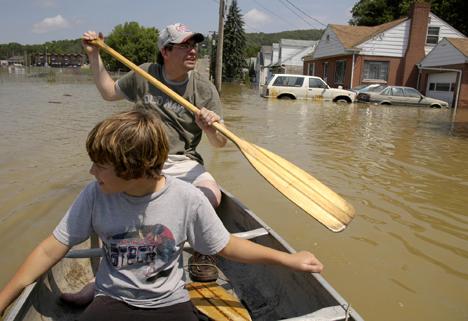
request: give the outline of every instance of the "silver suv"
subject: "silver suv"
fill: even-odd
[[[293,99],[311,99],[320,101],[325,100],[343,103],[350,103],[354,101],[356,96],[354,92],[337,88],[330,88],[320,77],[291,74],[276,74],[263,89],[261,94],[263,97]]]

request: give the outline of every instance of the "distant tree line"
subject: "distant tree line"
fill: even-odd
[[[14,56],[20,56],[33,54],[45,53],[46,51],[49,53],[65,54],[70,53],[82,53],[81,39],[77,39],[75,40],[63,40],[47,42],[43,44],[26,45],[22,45],[18,43],[0,44],[0,59],[7,59]]]

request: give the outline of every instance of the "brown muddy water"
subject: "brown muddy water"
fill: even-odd
[[[357,216],[346,230],[337,234],[330,232],[288,201],[255,172],[232,143],[223,149],[214,150],[205,143],[200,148],[207,166],[222,186],[234,194],[297,249],[307,249],[315,253],[325,265],[324,277],[366,320],[468,320],[468,130],[463,122],[452,122],[452,111],[423,108],[322,104],[305,101],[268,100],[261,98],[256,90],[243,86],[224,86],[223,90],[224,116],[227,127],[239,136],[284,157],[308,172],[347,199],[356,208]],[[88,75],[44,74],[11,76],[2,72],[0,79],[0,237],[4,255],[0,257],[1,287],[6,282],[30,250],[51,231],[82,187],[93,178],[87,173],[90,165],[84,147],[85,136],[95,123],[110,114],[131,107],[127,102],[103,102]]]

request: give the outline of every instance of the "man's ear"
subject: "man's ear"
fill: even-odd
[[[162,56],[164,57],[162,58],[167,58],[168,54],[168,50],[169,51],[167,47],[164,48],[160,51]]]

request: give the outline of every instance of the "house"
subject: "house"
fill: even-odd
[[[425,90],[427,96],[443,100],[448,102],[450,106],[457,108],[464,108],[468,109],[468,38],[443,38],[434,48],[418,65],[420,73],[418,87]]]
[[[271,78],[273,74],[281,73],[298,74],[302,74],[303,66],[303,62],[302,57],[313,50],[319,41],[298,40],[292,39],[281,39],[279,43],[275,43],[270,46],[263,46],[260,51],[257,57],[257,69],[259,73],[257,75],[258,82],[260,86],[265,84],[267,80]]]
[[[465,38],[465,36],[438,17],[430,12],[430,4],[422,2],[413,3],[408,17],[372,27],[341,25],[328,25],[321,38],[313,54],[304,58],[303,72],[321,77],[334,87],[341,85],[345,88],[351,88],[360,84],[371,83],[385,83],[391,85],[401,85],[413,87],[417,87],[419,71],[417,66],[421,61],[444,37],[451,38]]]
[[[20,65],[24,65],[24,56],[13,56],[7,59],[10,66],[11,65],[17,64]]]
[[[271,46],[261,46],[261,48],[257,56],[255,67],[256,78],[256,82],[260,85],[262,85],[266,83],[268,75],[268,66],[272,63],[273,47]]]
[[[86,56],[83,54],[63,54],[49,53],[45,54],[41,53],[33,56],[33,64],[36,66],[46,66],[57,67],[79,67],[83,65],[86,61]]]

